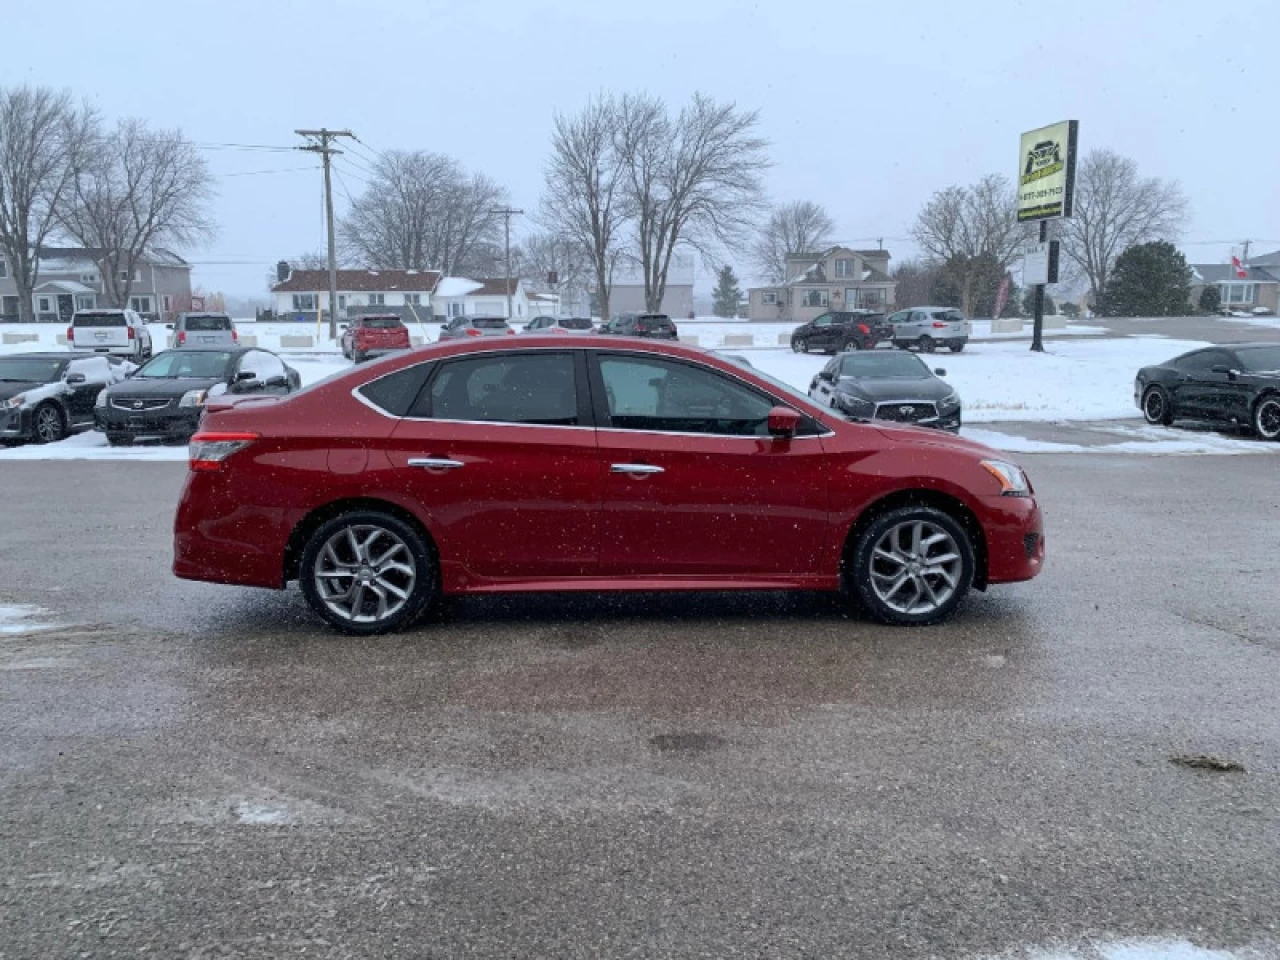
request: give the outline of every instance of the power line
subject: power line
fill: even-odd
[[[287,173],[303,171],[314,171],[321,168],[311,166],[263,170],[218,174],[212,175],[218,178],[226,178],[248,176],[254,176],[270,174]]]
[[[355,142],[359,144],[363,147],[368,150],[380,161],[385,159],[385,154],[372,147],[357,137],[354,137]]]
[[[350,205],[354,207],[355,203],[347,186],[341,170],[336,163],[334,166],[334,172],[337,177],[340,189]]]

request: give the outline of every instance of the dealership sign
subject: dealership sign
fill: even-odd
[[[1064,121],[1024,133],[1021,137],[1017,215],[1018,222],[1026,222],[1071,216],[1075,177],[1077,121]]]

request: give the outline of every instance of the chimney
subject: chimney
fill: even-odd
[[[277,282],[283,283],[289,279],[293,270],[287,261],[282,260],[277,263],[276,271],[277,273]]]

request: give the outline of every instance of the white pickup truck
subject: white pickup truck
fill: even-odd
[[[71,325],[67,331],[67,341],[71,349],[131,357],[135,362],[140,363],[152,356],[153,348],[151,336],[141,316],[133,310],[101,308],[77,311],[73,316]]]

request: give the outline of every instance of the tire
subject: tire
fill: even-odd
[[[1263,397],[1255,404],[1252,420],[1254,432],[1259,439],[1270,441],[1280,440],[1280,395],[1270,394]]]
[[[809,352],[809,343],[807,339],[803,338],[792,339],[792,346],[793,352],[808,354]]]
[[[302,593],[314,611],[340,633],[368,636],[393,632],[414,624],[437,595],[436,564],[423,533],[394,515],[375,510],[358,510],[339,515],[320,526],[309,538],[299,564],[299,581]],[[385,563],[397,562],[397,569],[387,569],[372,562],[380,554]],[[344,568],[359,572],[364,578],[364,585],[358,584],[358,574],[340,575]],[[384,614],[379,608],[379,591],[383,600],[391,599]],[[377,587],[391,587],[404,594],[403,600],[390,590]],[[337,592],[349,581],[345,595]],[[326,583],[324,596],[318,581]],[[351,596],[359,586],[361,593]]]
[[[127,434],[107,433],[106,438],[109,445],[114,447],[129,446],[133,445],[133,437]]]
[[[36,443],[43,444],[57,442],[65,438],[67,434],[67,423],[62,411],[54,403],[46,403],[37,407],[32,416],[32,434]]]
[[[927,335],[923,335],[915,342],[920,352],[933,354],[936,350],[936,343],[933,338]]]
[[[965,344],[954,344],[949,346],[950,351],[953,353],[960,353],[965,349]]]
[[[365,357],[361,353],[357,352],[353,352],[352,357],[352,362],[357,365],[361,364],[365,361]]]
[[[1172,405],[1167,393],[1162,387],[1157,385],[1148,388],[1143,395],[1142,402],[1142,407],[1144,418],[1148,424],[1165,426],[1169,426],[1173,422]]]
[[[893,347],[900,350],[910,350],[910,342],[895,340],[892,343]]]
[[[975,555],[969,535],[960,523],[950,515],[932,506],[911,506],[894,509],[876,518],[849,548],[844,575],[844,588],[872,617],[884,623],[903,626],[936,624],[948,618],[964,599],[972,585],[976,566]],[[918,563],[917,556],[934,563]]]
[[[843,343],[840,350],[846,352],[851,351],[858,351],[863,349],[862,343],[854,338]]]

